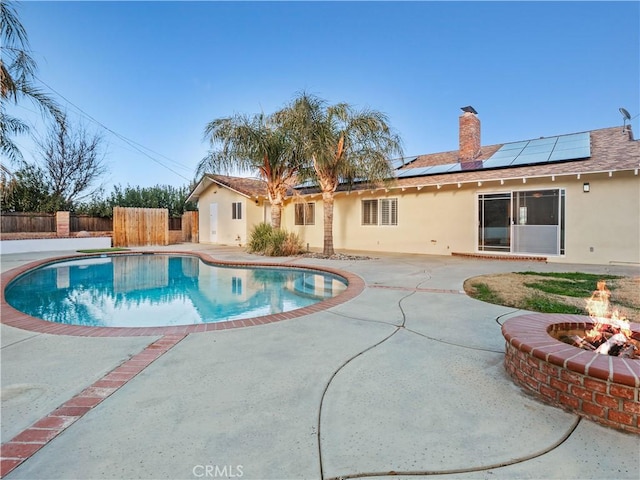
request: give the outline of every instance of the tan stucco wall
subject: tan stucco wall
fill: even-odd
[[[420,189],[391,189],[387,192],[339,193],[335,196],[334,213],[334,248],[339,249],[447,255],[453,253],[477,253],[478,193],[496,193],[527,190],[564,188],[566,192],[566,221],[565,256],[548,256],[549,262],[601,264],[618,263],[640,263],[640,177],[632,172],[619,172],[610,177],[606,174],[584,175],[579,180],[576,175],[552,178],[530,179],[525,183],[520,179],[486,182],[482,184],[445,185],[441,189],[431,186]],[[316,221],[314,226],[295,226],[293,201],[288,203],[283,215],[283,227],[297,233],[304,243],[315,249],[323,249],[323,205],[320,195],[303,197],[304,201],[316,201]],[[398,198],[398,226],[361,226],[361,200],[374,198]],[[583,193],[584,182],[590,182],[591,192]]]
[[[485,182],[481,184],[444,185],[440,190],[434,187],[380,190],[336,194],[333,227],[335,249],[444,255],[454,253],[477,253],[478,217],[478,194],[543,189],[566,189],[565,254],[560,256],[547,256],[549,262],[597,264],[623,263],[640,265],[640,176],[631,171],[599,174],[559,176],[555,178],[527,179],[526,183],[519,179]],[[218,244],[245,244],[253,226],[263,221],[270,222],[269,207],[262,199],[258,203],[228,189],[213,185],[199,199],[200,242],[210,243],[209,204],[218,202]],[[288,200],[283,211],[282,227],[298,234],[305,246],[321,250],[323,246],[323,203],[320,195],[301,197],[298,201],[315,202],[315,225],[294,226],[295,200]],[[398,198],[398,226],[365,226],[361,224],[361,200],[377,198]],[[231,220],[231,202],[243,202],[243,220]],[[590,183],[590,193],[583,193],[583,183]]]
[[[475,238],[473,218],[475,214],[473,208],[473,192],[469,190],[445,189],[428,192],[424,189],[418,192],[415,188],[404,192],[399,189],[393,189],[382,195],[370,192],[345,194],[340,192],[336,197],[334,207],[334,248],[341,249],[448,255],[452,252],[474,248],[472,243]],[[376,198],[398,198],[398,226],[361,225],[361,201]],[[316,224],[312,226],[294,226],[293,206],[288,206],[286,210],[286,229],[297,232],[305,244],[309,242],[310,248],[321,249],[323,245],[323,204],[320,197],[316,197]]]
[[[574,263],[595,263],[599,264],[620,263],[631,263],[640,264],[640,177],[632,172],[615,172],[611,178],[606,174],[588,175],[567,185],[566,216],[566,235],[567,249],[564,261]],[[590,192],[585,194],[582,190],[585,182],[590,183]]]
[[[213,185],[203,193],[198,200],[200,240],[201,243],[213,243],[229,245],[246,245],[248,233],[254,224],[262,222],[263,214],[263,204],[256,205],[255,200],[246,197],[229,189]],[[218,203],[218,211],[217,240],[213,241],[211,237],[210,208],[210,203]],[[232,202],[242,202],[242,218],[238,220],[232,219]]]

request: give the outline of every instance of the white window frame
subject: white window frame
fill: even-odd
[[[380,221],[380,225],[387,226],[397,226],[398,222],[398,213],[397,198],[389,198],[385,199],[380,199],[379,202]]]
[[[373,226],[378,225],[378,199],[369,199],[367,200],[361,200],[361,225],[366,226]]]
[[[241,220],[242,218],[242,202],[232,202],[232,220]]]
[[[386,198],[384,199],[363,199],[361,202],[361,225],[366,226],[398,226],[398,198]]]

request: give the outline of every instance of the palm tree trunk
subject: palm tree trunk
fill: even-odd
[[[271,202],[271,224],[273,228],[279,229],[281,226],[282,207],[282,203],[278,201]]]
[[[324,242],[323,255],[330,256],[334,255],[333,236],[333,214],[334,200],[333,191],[325,191],[322,193],[324,216]]]

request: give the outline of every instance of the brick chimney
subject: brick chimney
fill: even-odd
[[[473,107],[469,106],[460,108],[465,112],[459,118],[459,160],[461,163],[473,161],[480,153],[481,139],[480,121],[477,116],[477,113]]]

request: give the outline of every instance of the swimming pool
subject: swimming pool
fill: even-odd
[[[167,254],[120,254],[89,257],[80,257],[48,263],[17,276],[9,282],[4,292],[5,301],[12,307],[32,317],[55,323],[96,327],[155,327],[206,324],[258,317],[297,310],[336,296],[345,291],[348,282],[342,277],[329,272],[304,268],[289,268],[265,266],[233,266],[208,264],[196,256]]]

